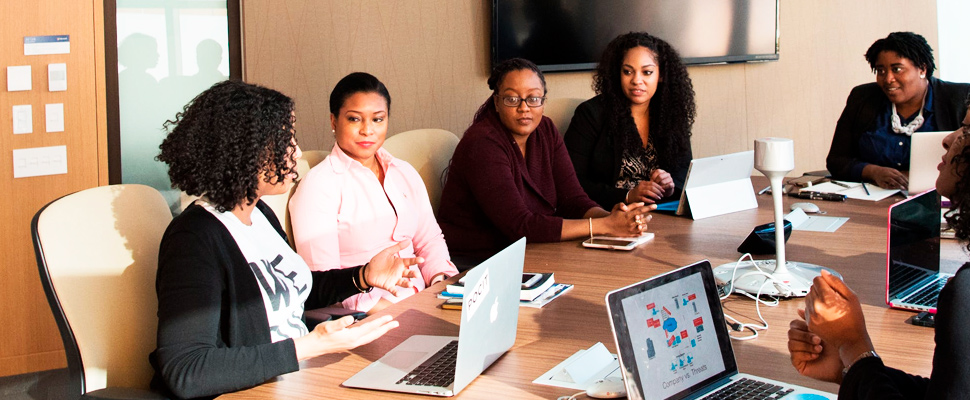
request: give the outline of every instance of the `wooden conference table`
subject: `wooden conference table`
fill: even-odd
[[[585,249],[577,241],[527,245],[525,272],[555,272],[556,281],[576,284],[574,289],[541,309],[521,308],[516,342],[514,347],[458,395],[462,398],[477,399],[513,398],[518,399],[548,399],[573,394],[576,390],[533,384],[532,381],[575,352],[602,341],[613,353],[615,349],[604,301],[606,292],[706,258],[715,266],[735,261],[741,255],[735,250],[754,226],[773,221],[770,195],[760,195],[759,208],[695,221],[683,217],[655,214],[650,229],[657,237],[631,252]],[[888,365],[926,376],[931,372],[934,330],[905,323],[914,313],[888,309],[885,303],[886,228],[888,207],[903,197],[896,195],[876,203],[851,199],[845,202],[815,201],[826,215],[851,218],[834,233],[794,231],[787,245],[787,259],[812,263],[836,269],[861,298],[870,335],[878,352]],[[441,309],[436,295],[445,285],[439,284],[379,313],[393,315],[402,325],[375,342],[346,353],[326,355],[303,362],[300,370],[244,391],[223,395],[222,399],[415,398],[421,396],[343,388],[340,384],[413,334],[458,335],[459,311]],[[837,386],[802,377],[790,364],[787,348],[788,323],[803,305],[803,299],[783,300],[778,307],[760,307],[770,327],[754,340],[733,342],[740,371],[837,393]],[[753,301],[735,294],[722,302],[726,313],[752,323],[757,317]],[[944,268],[956,269],[967,257],[953,240],[944,240]],[[756,191],[765,185],[765,178],[754,177]],[[785,197],[785,208],[800,199]]]

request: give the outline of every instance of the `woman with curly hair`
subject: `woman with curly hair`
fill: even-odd
[[[427,190],[418,172],[407,162],[395,158],[382,146],[387,135],[391,98],[386,86],[374,76],[363,72],[354,72],[341,79],[330,94],[331,125],[335,143],[328,157],[312,169],[302,181],[289,203],[296,249],[312,270],[319,271],[354,267],[364,262],[390,244],[407,239],[413,244],[400,253],[406,257],[420,256],[426,261],[413,267],[415,278],[412,282],[412,289],[396,295],[380,289],[343,298],[342,307],[360,311],[377,311],[459,272],[451,262],[448,249],[432,210]]]
[[[607,211],[591,200],[580,186],[559,133],[549,118],[542,115],[546,89],[544,77],[535,64],[528,60],[513,58],[495,66],[487,82],[493,92],[480,108],[457,146],[449,167],[448,177],[443,189],[439,213],[441,225],[453,256],[463,265],[474,265],[524,236],[531,243],[566,241],[594,235],[634,236],[645,232],[652,217],[649,213],[655,206],[646,206],[642,203],[618,204]]]
[[[908,178],[902,171],[909,171],[911,135],[915,132],[946,131],[956,129],[967,113],[963,103],[970,89],[970,84],[946,82],[933,77],[934,67],[933,50],[922,36],[911,32],[893,32],[886,37],[875,41],[865,53],[865,58],[875,75],[875,82],[861,85],[852,89],[836,126],[826,164],[833,178],[857,182],[870,181],[883,188],[904,189],[908,186]]]
[[[791,321],[788,344],[792,363],[801,374],[814,378],[841,384],[839,391],[839,399],[886,399],[893,398],[946,399],[965,398],[970,391],[970,365],[966,361],[970,356],[970,313],[970,262],[962,266],[946,284],[939,295],[934,329],[936,346],[933,357],[933,369],[929,378],[912,375],[886,366],[876,353],[867,331],[859,298],[840,279],[823,271],[823,275],[816,278],[807,298],[805,310],[798,311],[801,318]],[[970,114],[963,119],[962,126],[942,140],[946,153],[938,167],[940,174],[936,182],[938,192],[952,201],[951,210],[945,217],[959,240],[970,241],[970,219],[963,217],[963,210],[970,209],[970,153]],[[965,247],[970,250],[970,242]]]
[[[409,287],[413,272],[408,268],[422,259],[397,257],[397,253],[411,244],[404,240],[375,255],[367,264],[354,268],[312,273],[304,262],[289,246],[276,215],[259,197],[287,192],[296,177],[295,166],[301,152],[294,138],[293,100],[277,91],[237,81],[222,81],[194,98],[174,120],[165,123],[170,132],[161,144],[158,159],[168,164],[172,186],[201,197],[171,222],[160,243],[156,286],[159,319],[156,350],[149,357],[155,372],[151,387],[176,398],[210,397],[256,385],[276,376],[299,370],[299,361],[327,353],[344,351],[371,342],[398,325],[388,316],[350,328],[353,317],[322,323],[310,332],[301,319],[305,308],[320,308],[346,297],[376,287],[395,292],[399,286]]]
[[[579,105],[564,136],[564,140],[580,183],[588,195],[602,207],[608,208],[617,203],[643,202],[649,204],[674,196],[683,186],[692,156],[690,137],[695,115],[694,93],[689,75],[676,50],[663,40],[644,32],[632,32],[616,37],[605,49],[595,73],[593,86],[597,96]]]

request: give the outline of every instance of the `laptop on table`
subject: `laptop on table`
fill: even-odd
[[[836,399],[835,395],[795,385],[753,376],[739,372],[718,295],[716,284],[709,261],[705,260],[608,293],[606,300],[628,398],[633,399],[717,399],[722,398],[767,399]]]
[[[893,308],[935,313],[939,294],[945,284],[952,275],[940,272],[940,242],[941,212],[940,199],[937,191],[933,189],[914,196],[890,206],[888,219],[887,242],[886,303]]]
[[[526,239],[522,238],[467,272],[464,278],[466,295],[463,297],[458,337],[417,335],[409,338],[379,359],[344,382],[342,386],[358,388],[442,396],[455,396],[515,344]]]

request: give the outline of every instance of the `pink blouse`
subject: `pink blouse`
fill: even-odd
[[[399,253],[401,257],[421,256],[426,260],[422,265],[410,267],[418,271],[418,276],[412,280],[413,292],[407,291],[396,296],[376,287],[372,292],[355,295],[343,301],[343,307],[363,311],[369,310],[382,298],[396,302],[426,287],[434,276],[442,272],[451,277],[459,272],[452,263],[443,235],[433,214],[426,188],[419,174],[410,164],[395,158],[381,147],[376,155],[386,174],[383,186],[372,171],[334,145],[330,155],[306,174],[289,202],[290,219],[297,251],[308,264],[311,270],[319,271],[363,265],[379,252],[397,242],[410,239],[413,244]]]

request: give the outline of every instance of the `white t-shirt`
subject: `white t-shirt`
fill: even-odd
[[[254,209],[251,216],[252,226],[245,225],[231,212],[220,213],[208,203],[200,200],[200,204],[220,220],[232,235],[255,276],[263,298],[269,324],[272,342],[301,337],[307,334],[308,330],[302,320],[304,305],[312,285],[312,275],[306,262],[291,249],[259,209]]]

